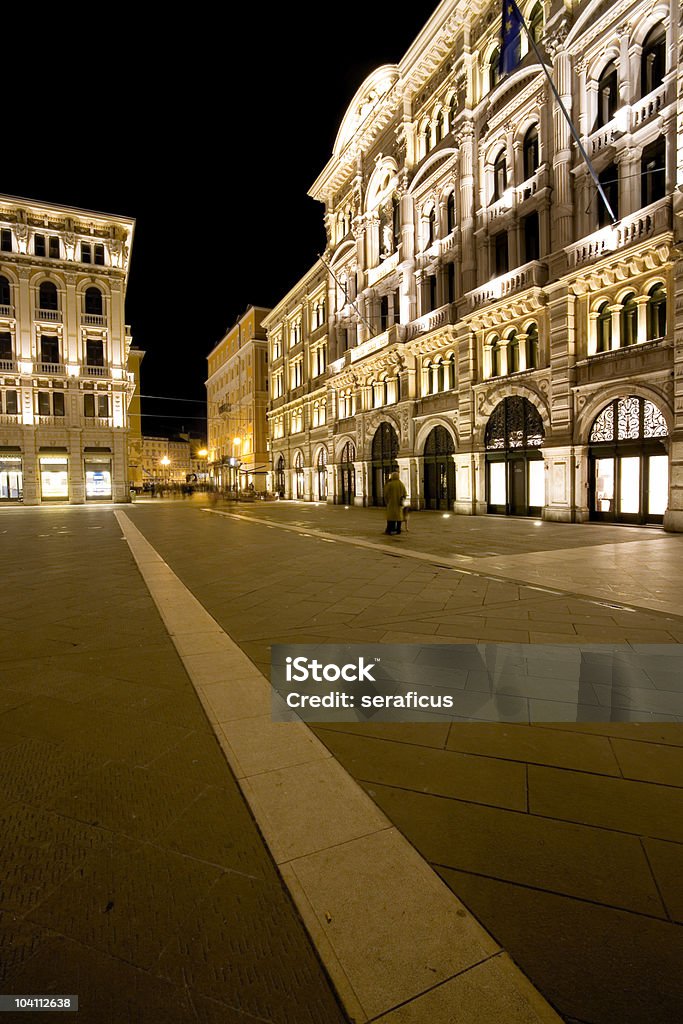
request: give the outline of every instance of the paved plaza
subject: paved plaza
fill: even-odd
[[[338,762],[371,799],[362,814],[381,813],[424,859],[414,869],[420,885],[431,885],[419,865],[426,862],[483,930],[467,932],[468,964],[435,964],[436,976],[414,1003],[396,975],[396,1001],[353,978],[349,964],[367,936],[356,919],[352,938],[338,934],[336,910],[327,937],[310,926],[295,888],[308,861],[285,851],[292,821],[278,822],[278,801],[266,808],[268,854],[234,777],[266,807],[265,767],[256,761],[247,716],[216,742],[210,711],[224,684],[210,676],[199,698],[188,677],[213,660],[190,646],[184,659],[167,614],[162,622],[128,547],[152,589],[169,574],[216,626],[215,651],[226,633],[256,676],[268,677],[273,643],[615,643],[666,651],[683,641],[683,537],[653,530],[415,513],[407,536],[384,537],[382,511],[286,502],[207,505],[198,498],[109,508],[13,509],[0,514],[5,551],[0,706],[4,883],[0,908],[3,992],[69,991],[81,995],[80,1020],[331,1022],[346,1019],[333,990],[356,1019],[457,1024],[551,1020],[531,995],[507,1014],[478,987],[471,1014],[459,1016],[444,996],[460,976],[475,979],[499,968],[504,950],[564,1021],[597,1024],[679,1021],[683,999],[683,891],[680,880],[683,833],[683,683],[677,673],[656,677],[634,697],[596,680],[589,697],[594,719],[562,722],[562,695],[551,683],[529,700],[544,711],[544,723],[479,721],[434,724],[343,724],[315,725],[312,736],[328,760],[297,754],[288,763],[310,765],[310,808],[315,806],[316,772]],[[458,945],[428,930],[413,945]]]

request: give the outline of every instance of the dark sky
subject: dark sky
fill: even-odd
[[[78,11],[78,23],[54,25],[16,25],[16,33],[45,32],[50,42],[40,60],[5,31],[6,82],[14,81],[17,89],[5,95],[2,193],[133,216],[137,219],[126,311],[136,345],[147,352],[141,368],[143,395],[205,400],[206,355],[249,304],[273,306],[310,266],[324,246],[323,207],[306,193],[328,160],[342,116],[363,79],[376,67],[399,60],[437,5],[429,2],[398,8],[371,0],[349,17],[309,3],[283,6],[277,14],[264,5],[244,3],[232,24],[230,6],[189,5],[155,9],[164,26],[142,27],[131,12],[109,8],[111,36]],[[204,426],[191,415],[206,413],[201,404],[144,399],[144,431],[165,433]],[[146,14],[155,8],[140,4]]]

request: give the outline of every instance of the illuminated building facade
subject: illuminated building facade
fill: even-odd
[[[382,505],[384,479],[397,466],[414,506],[470,514],[531,515],[557,521],[651,523],[683,531],[683,269],[681,243],[683,204],[683,69],[680,62],[681,14],[673,0],[606,3],[526,0],[519,4],[617,219],[612,222],[535,52],[522,33],[506,75],[500,72],[501,3],[443,0],[400,63],[379,68],[363,82],[341,123],[331,158],[309,193],[324,204],[327,245],[323,258],[268,317],[272,387],[269,418],[273,475],[289,497]],[[325,403],[325,424],[315,426],[313,397]],[[321,373],[312,351],[324,341],[326,366]],[[325,463],[326,494],[315,484]],[[323,309],[324,322],[310,320],[311,308]]]
[[[268,459],[266,414],[268,398],[268,363],[267,338],[263,322],[269,310],[261,307],[250,306],[208,356],[207,398],[208,420],[208,470],[214,485],[222,491],[236,495],[246,492],[263,494],[267,487]]]
[[[131,339],[123,314],[134,223],[132,219],[0,195],[0,501],[33,505],[52,502],[129,501],[127,458],[128,405],[135,386],[127,365]]]

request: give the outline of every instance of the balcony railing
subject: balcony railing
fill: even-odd
[[[104,315],[88,313],[83,313],[81,317],[81,323],[85,326],[91,326],[104,327],[107,323],[107,319]]]
[[[16,425],[21,423],[21,418],[19,414],[3,413],[5,414],[0,414],[0,425]]]
[[[103,377],[107,376],[107,371],[106,367],[86,365],[83,368],[85,375],[91,377]]]
[[[43,374],[54,376],[63,375],[65,374],[65,365],[63,364],[46,362],[38,362],[36,372]]]
[[[62,322],[62,310],[39,309],[36,310],[36,320],[47,322]]]
[[[625,247],[645,240],[663,231],[671,230],[671,204],[670,197],[666,197],[622,219],[616,225],[603,228],[586,237],[566,248],[569,267],[573,268],[593,262]]]
[[[0,359],[0,371],[11,372],[16,371],[17,367],[16,362],[12,359]]]
[[[66,421],[64,416],[44,415],[39,414],[35,416],[35,422],[41,426],[64,426]]]
[[[11,305],[0,305],[0,317],[10,318],[14,318],[14,307]]]
[[[410,341],[417,337],[437,329],[449,323],[453,322],[452,313],[452,304],[449,303],[423,315],[408,325],[406,340]]]
[[[632,105],[631,116],[632,132],[639,128],[653,117],[657,115],[662,108],[666,105],[666,97],[667,87],[666,83],[662,83],[659,87]]]
[[[506,274],[495,278],[486,284],[470,292],[468,296],[468,301],[471,309],[476,309],[483,305],[495,302],[531,287],[543,287],[547,280],[547,268],[544,263],[537,261],[532,261]]]

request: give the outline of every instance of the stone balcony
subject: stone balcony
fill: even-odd
[[[667,197],[624,217],[616,224],[602,228],[565,248],[569,269],[578,268],[594,262],[618,251],[672,229],[671,198]]]
[[[542,261],[531,261],[501,276],[494,278],[486,284],[469,292],[466,297],[469,311],[473,311],[533,287],[542,287],[546,284],[548,276],[547,266]]]

